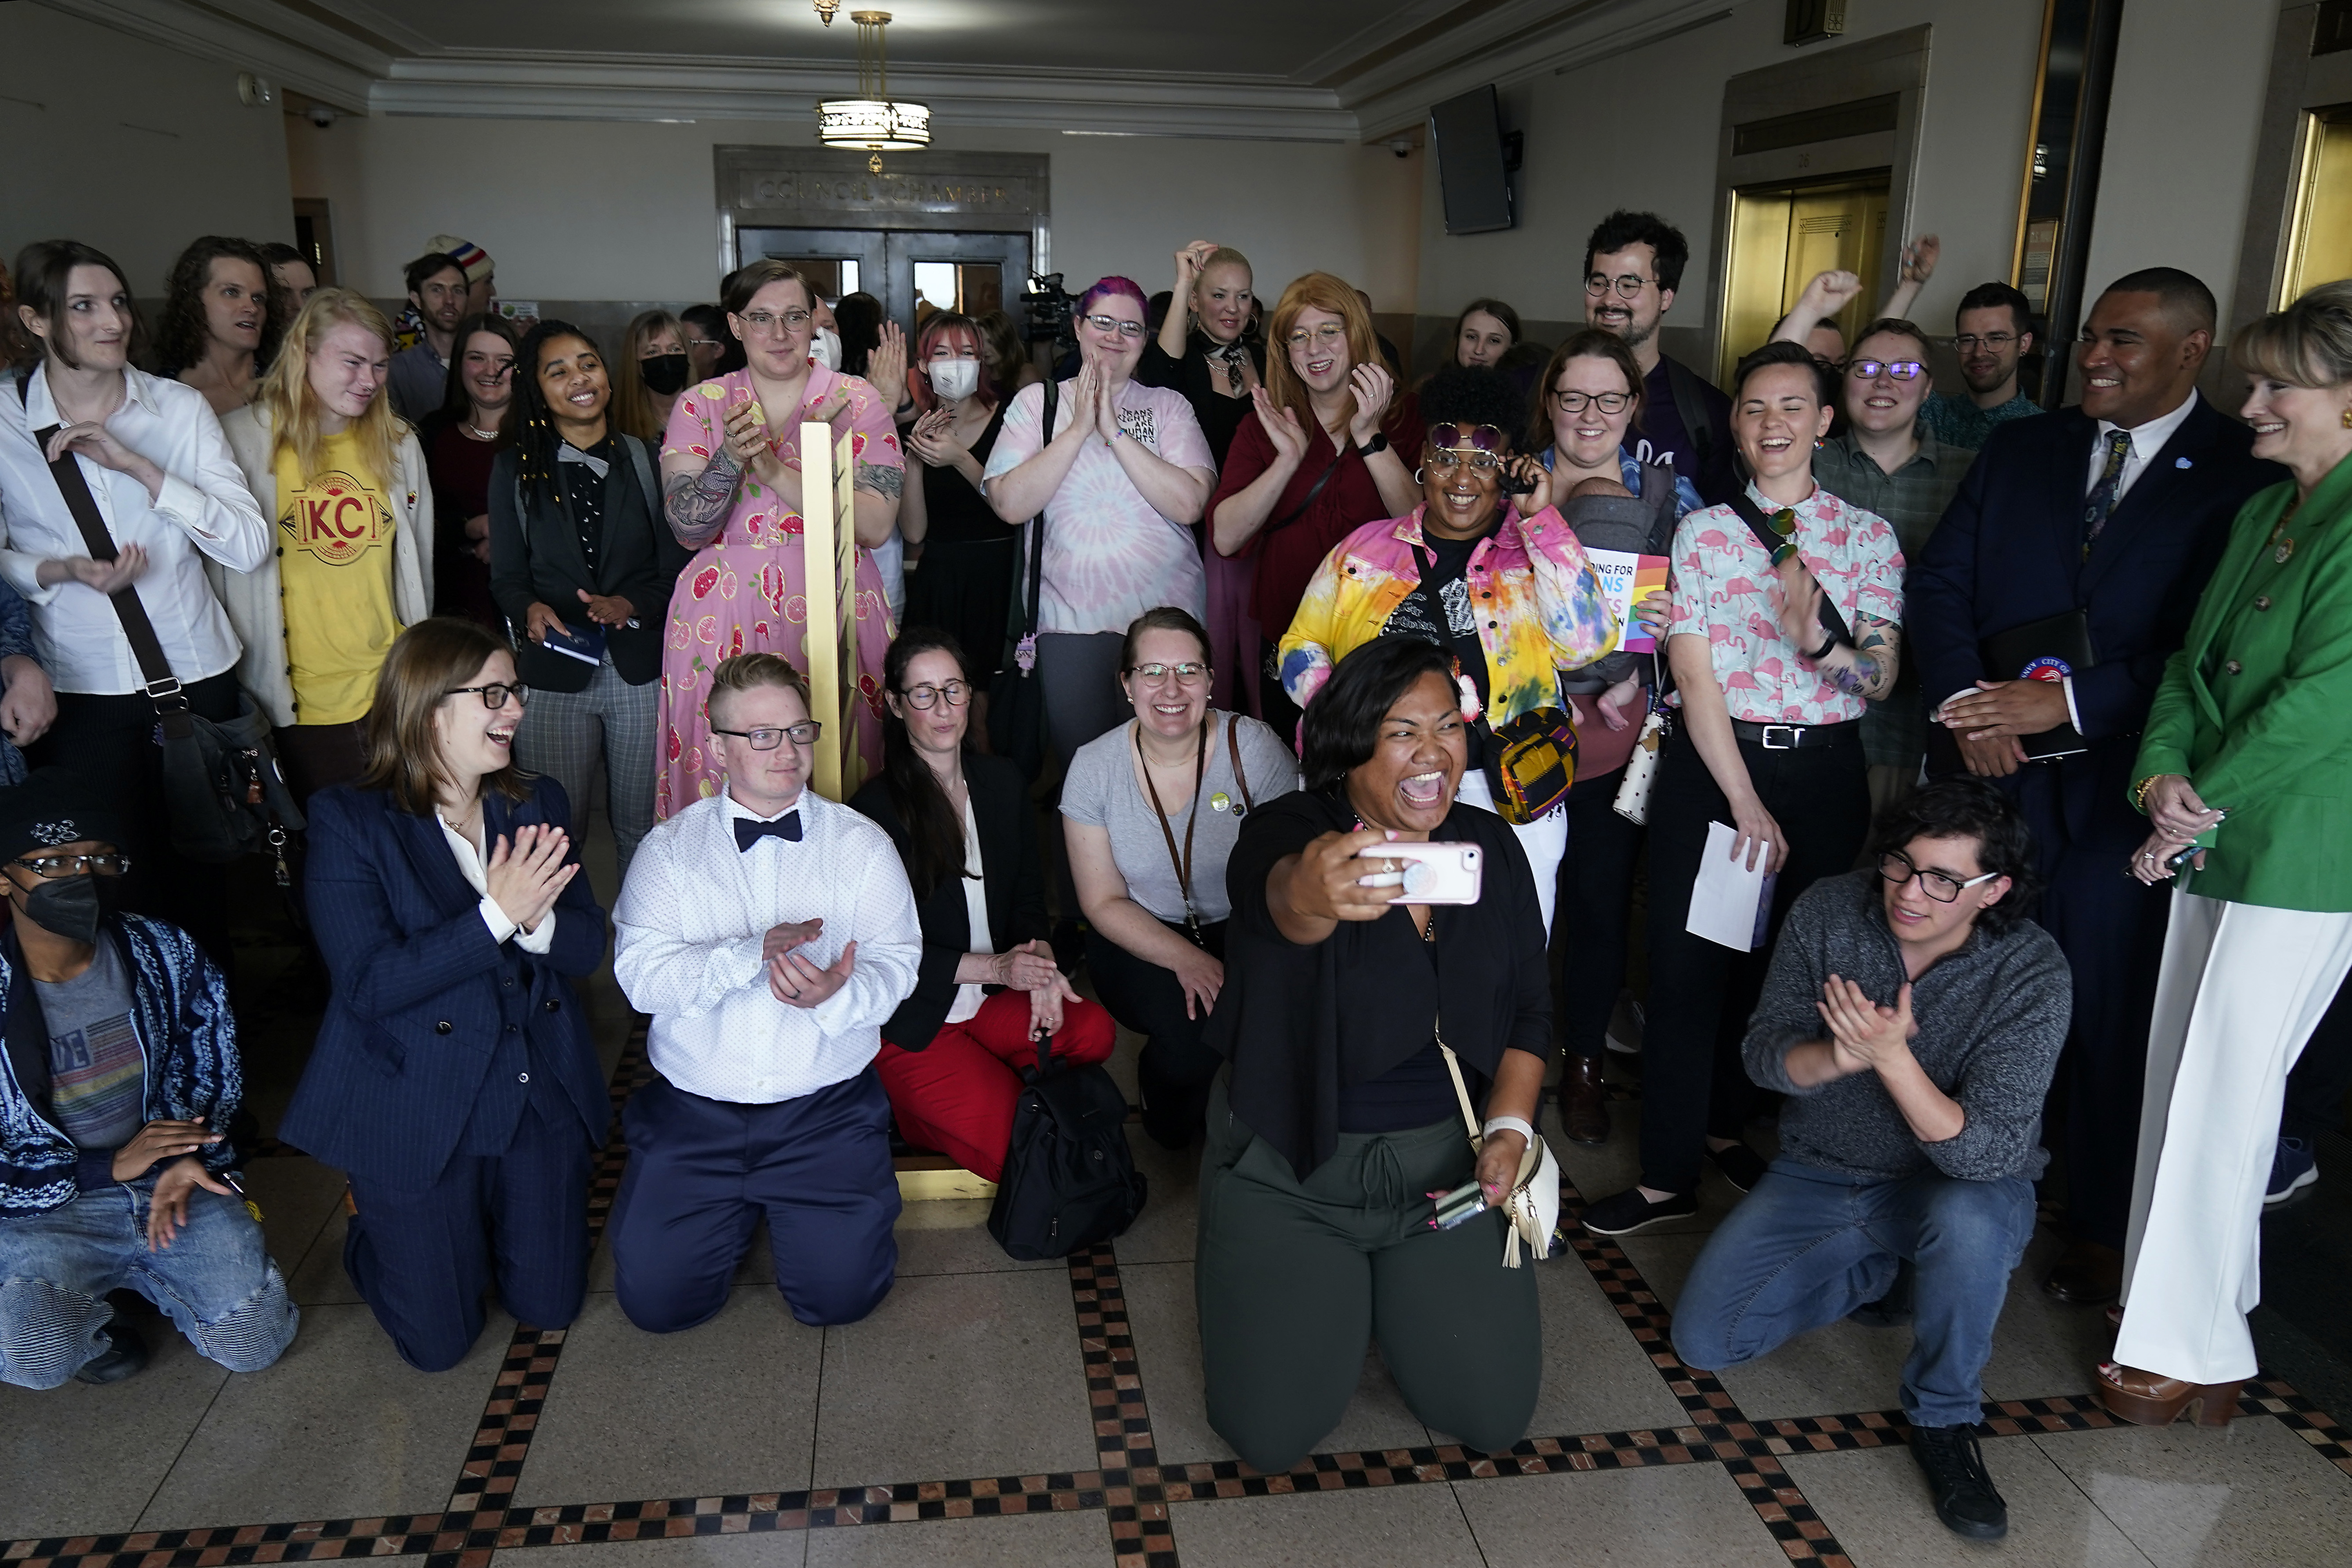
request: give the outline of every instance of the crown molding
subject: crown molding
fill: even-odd
[[[389,68],[393,59],[349,35],[268,0],[239,0],[245,19],[182,0],[38,0],[48,8],[184,53],[249,69],[346,111],[366,113],[371,88]]]

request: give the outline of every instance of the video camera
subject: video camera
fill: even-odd
[[[1028,342],[1051,342],[1055,359],[1077,346],[1074,330],[1076,300],[1063,288],[1064,274],[1058,272],[1031,276],[1031,288],[1019,296],[1027,308],[1028,325],[1024,335]]]

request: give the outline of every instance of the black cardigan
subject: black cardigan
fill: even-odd
[[[1035,812],[1019,768],[1006,758],[966,752],[963,767],[980,841],[992,950],[999,952],[1049,933]],[[884,1038],[909,1052],[925,1049],[942,1027],[958,992],[955,972],[964,955],[974,950],[961,876],[946,876],[918,906],[923,946],[914,991],[879,1028]],[[909,837],[892,803],[886,780],[877,777],[866,784],[848,804],[884,827],[905,858]]]
[[[542,492],[530,494],[518,512],[519,452],[512,446],[499,452],[493,465],[488,495],[493,597],[517,635],[519,679],[530,687],[570,693],[586,689],[594,669],[577,658],[549,651],[527,636],[529,605],[546,602],[575,634],[592,626],[577,590],[627,598],[635,611],[635,625],[607,628],[607,647],[615,670],[627,684],[637,687],[660,677],[664,628],[677,574],[664,561],[661,542],[667,534],[656,497],[645,495],[629,447],[635,438],[615,431],[615,457],[605,477],[602,544],[593,580],[560,482],[552,504]]]
[[[1305,1179],[1337,1149],[1339,1091],[1379,1078],[1429,1045],[1434,1026],[1460,1059],[1475,1103],[1511,1047],[1543,1058],[1552,1047],[1545,932],[1532,870],[1510,827],[1491,812],[1456,803],[1434,839],[1478,845],[1485,852],[1482,896],[1477,904],[1436,909],[1434,941],[1426,944],[1402,906],[1370,922],[1344,921],[1320,944],[1294,944],[1274,923],[1265,884],[1274,866],[1327,832],[1350,830],[1355,815],[1335,790],[1298,792],[1263,805],[1245,820],[1226,869],[1233,914],[1226,929],[1225,982],[1212,1014],[1207,1038],[1229,1060],[1231,1110]]]

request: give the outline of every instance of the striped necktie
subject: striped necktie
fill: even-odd
[[[2125,462],[2131,447],[2131,432],[2117,428],[2107,436],[2105,462],[2099,477],[2089,491],[2084,507],[2085,531],[2083,550],[2085,558],[2106,523],[2117,500]]]

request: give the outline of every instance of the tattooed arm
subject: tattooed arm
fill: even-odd
[[[665,477],[664,509],[669,526],[681,545],[690,550],[699,550],[717,537],[723,529],[742,475],[734,457],[722,447],[699,472],[672,468]]]
[[[887,542],[897,523],[902,497],[904,472],[900,468],[868,463],[861,459],[856,463],[854,472],[854,509],[853,525],[860,546],[871,550]]]
[[[1895,687],[1899,667],[1900,628],[1886,621],[1865,616],[1858,617],[1857,642],[1853,647],[1841,644],[1811,666],[1842,692],[1873,700],[1884,698]]]

